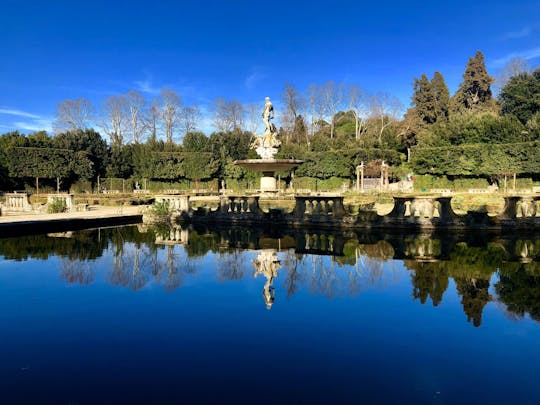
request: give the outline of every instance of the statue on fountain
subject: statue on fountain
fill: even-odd
[[[263,121],[265,124],[265,130],[264,134],[256,137],[251,146],[262,159],[273,159],[275,154],[278,152],[277,146],[278,147],[282,144],[277,137],[277,131],[275,126],[271,121],[274,117],[274,109],[269,97],[265,97],[265,105],[262,114]]]

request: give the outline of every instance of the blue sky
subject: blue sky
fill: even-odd
[[[311,84],[331,80],[348,84],[355,83],[366,90],[391,92],[409,106],[413,78],[425,73],[442,72],[452,93],[457,88],[467,60],[477,49],[484,52],[489,73],[495,76],[507,60],[515,56],[526,58],[532,67],[540,66],[540,1],[518,1],[386,2],[335,1],[330,2],[304,1],[153,1],[85,1],[0,1],[0,133],[10,130],[50,129],[57,105],[60,100],[86,97],[98,106],[105,97],[137,89],[150,99],[163,87],[170,87],[179,93],[186,104],[198,104],[205,108],[217,97],[263,104],[265,95],[278,101],[285,82],[290,82],[303,91]]]

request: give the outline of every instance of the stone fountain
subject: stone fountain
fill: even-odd
[[[266,127],[264,134],[256,136],[250,147],[255,150],[261,159],[253,159],[237,160],[233,163],[250,171],[259,172],[263,174],[260,181],[260,193],[275,193],[278,191],[275,177],[274,176],[276,172],[291,170],[303,162],[302,160],[290,159],[275,159],[274,157],[281,143],[277,136],[277,131],[275,126],[271,121],[274,117],[274,109],[269,97],[265,98],[265,106],[262,112],[262,116]]]

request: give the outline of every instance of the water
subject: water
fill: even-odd
[[[540,239],[535,235],[444,235],[340,234],[232,229],[212,230],[150,229],[140,225],[60,234],[0,239],[0,402],[109,403],[161,402],[310,403],[539,403],[540,387],[537,381],[540,365]]]

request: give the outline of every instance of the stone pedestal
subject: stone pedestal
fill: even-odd
[[[261,192],[276,192],[277,190],[277,183],[276,179],[272,176],[267,176],[266,174],[261,177],[260,182],[260,188]]]

